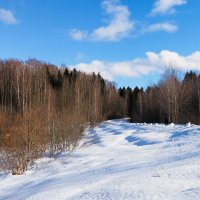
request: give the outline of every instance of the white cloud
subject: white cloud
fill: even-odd
[[[170,33],[176,32],[178,30],[178,26],[174,24],[166,22],[162,23],[159,23],[150,25],[146,27],[143,31],[144,32],[155,32],[162,31]]]
[[[69,31],[71,32],[69,33],[72,38],[73,39],[79,41],[77,40],[82,40],[87,38],[87,32],[81,31],[77,29],[73,29]]]
[[[99,27],[89,32],[90,31],[83,31],[76,29],[72,29],[70,32],[70,36],[75,40],[83,40],[85,39],[93,41],[117,41],[123,38],[127,37],[134,28],[134,23],[130,19],[130,12],[127,6],[121,5],[118,0],[104,0],[102,3],[102,7],[107,16],[110,17],[106,25],[102,26]]]
[[[165,50],[162,50],[158,56],[160,64],[164,66],[167,66],[184,71],[192,70],[196,70],[200,71],[200,51],[197,51],[188,56],[184,56],[180,55],[176,52],[169,51]]]
[[[8,10],[1,8],[0,9],[0,21],[1,21],[6,24],[17,24],[17,22],[16,18],[15,18],[13,13],[9,10]]]
[[[145,58],[137,58],[129,61],[119,62],[108,62],[97,60],[95,60],[90,63],[81,63],[74,65],[68,66],[71,68],[75,68],[79,70],[87,73],[91,73],[93,72],[98,73],[100,72],[103,77],[111,81],[116,80],[117,77],[142,77],[143,75],[147,75],[152,72],[161,73],[164,71],[166,67],[170,67],[184,71],[192,70],[196,70],[200,71],[200,51],[195,52],[188,56],[184,56],[180,55],[176,52],[165,50],[163,50],[159,53],[151,52],[147,52]]]
[[[185,0],[156,0],[155,5],[154,3],[154,7],[151,12],[150,15],[165,14],[171,14],[175,12],[175,7],[180,6],[181,6],[187,3],[187,1]]]

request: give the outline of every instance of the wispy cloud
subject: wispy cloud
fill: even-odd
[[[176,32],[178,30],[178,26],[174,24],[166,22],[162,22],[164,23],[160,23],[152,24],[143,29],[142,33],[143,32],[144,33],[148,33],[148,32],[152,33],[153,32],[157,32],[162,31],[170,33]]]
[[[150,14],[150,15],[165,14],[171,14],[175,12],[175,7],[180,6],[181,6],[187,3],[187,1],[185,0],[156,0],[154,4],[154,6]]]
[[[5,8],[0,8],[0,21],[6,24],[17,24],[18,22],[16,18],[14,16],[13,12],[9,10],[3,9]]]
[[[78,62],[82,62],[88,59],[88,56],[81,52],[78,52],[76,56],[75,57],[75,61]]]
[[[152,72],[161,73],[165,70],[166,66],[170,67],[184,71],[191,70],[200,70],[200,51],[195,52],[190,55],[186,56],[181,55],[176,52],[164,50],[159,53],[151,52],[146,52],[146,57],[142,58],[137,58],[129,61],[119,62],[107,62],[99,60],[94,60],[89,63],[81,63],[74,65],[68,66],[71,68],[75,68],[82,71],[89,73],[93,72],[98,73],[100,72],[103,77],[109,80],[116,80],[117,77],[142,77],[143,75],[147,75]]]
[[[82,31],[77,29],[71,29],[69,33],[70,37],[73,39],[78,41],[79,40],[83,40],[87,38],[88,37],[88,33],[86,31]]]
[[[101,41],[117,41],[123,38],[127,37],[134,28],[134,22],[130,20],[130,16],[131,14],[127,6],[123,5],[121,5],[119,0],[104,0],[102,3],[102,8],[110,20],[108,20],[107,24],[106,24],[95,29],[91,31],[84,31],[77,29],[72,29],[70,32],[70,36],[75,40],[80,40]]]

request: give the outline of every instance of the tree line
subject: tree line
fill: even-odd
[[[111,83],[103,79],[100,74],[86,74],[75,70],[70,70],[66,67],[60,67],[33,59],[25,62],[17,60],[0,60],[0,167],[6,171],[10,171],[14,174],[20,174],[27,170],[27,166],[36,158],[40,157],[44,152],[54,156],[55,152],[67,150],[71,151],[76,147],[83,134],[85,126],[89,121],[92,127],[97,123],[103,120],[122,117],[124,116],[124,99],[119,94],[115,86]]]
[[[153,86],[149,86],[146,90],[136,87],[133,89],[124,87],[117,89],[115,84],[103,79],[100,74],[88,74],[75,70],[71,70],[64,66],[60,67],[33,59],[24,62],[17,60],[10,59],[8,60],[0,60],[0,168],[15,174],[20,174],[27,170],[28,165],[45,152],[52,156],[61,151],[71,151],[76,147],[83,135],[83,132],[88,123],[92,126],[101,121],[115,118],[130,117],[130,122],[163,123],[182,123],[191,122],[196,124],[200,124],[200,75],[194,72],[187,72],[182,80],[174,70],[168,70],[158,84]]]
[[[154,86],[150,86],[145,90],[142,88],[135,87],[134,89],[129,88],[119,88],[119,93],[122,98],[124,98],[125,102],[124,106],[127,114],[130,118],[131,122],[136,122],[159,123],[184,123],[191,122],[196,124],[200,124],[200,75],[194,72],[190,71],[185,74],[182,80],[176,70],[168,69],[163,76],[161,80],[158,84]]]

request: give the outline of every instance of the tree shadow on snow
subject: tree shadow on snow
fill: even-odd
[[[96,129],[90,128],[88,133],[86,142],[83,144],[87,146],[88,145],[97,144],[101,144],[101,140],[99,136],[97,134],[95,130]]]
[[[118,135],[123,134],[123,131],[126,130],[132,130],[134,132],[139,132],[137,133],[141,132],[146,131],[148,130],[144,127],[140,126],[137,124],[135,124],[129,123],[128,119],[114,119],[116,120],[109,121],[109,126],[112,125],[110,126],[114,125],[114,128],[106,126],[108,125],[104,123],[99,125],[99,129],[100,127],[101,129],[104,133],[110,133],[114,135]],[[117,126],[118,128],[115,127]]]
[[[122,134],[122,132],[124,129],[108,128],[110,127],[102,126],[104,127],[100,126],[101,130],[105,133],[113,134],[114,135],[118,135]]]
[[[125,138],[129,143],[133,143],[133,145],[140,146],[151,145],[159,143],[159,142],[145,140],[137,137],[131,136],[129,136]]]
[[[190,135],[191,130],[183,130],[185,131],[182,130],[180,131],[178,131],[172,132],[172,136],[171,134],[170,139],[176,139],[180,137],[184,137]]]

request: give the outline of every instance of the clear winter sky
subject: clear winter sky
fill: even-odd
[[[64,64],[71,68],[75,67],[80,70],[88,72],[100,72],[103,77],[116,82],[118,86],[146,86],[150,84],[156,83],[164,69],[166,65],[184,70],[200,70],[200,0],[0,0],[0,59],[15,58],[25,60],[33,58],[59,65]]]

